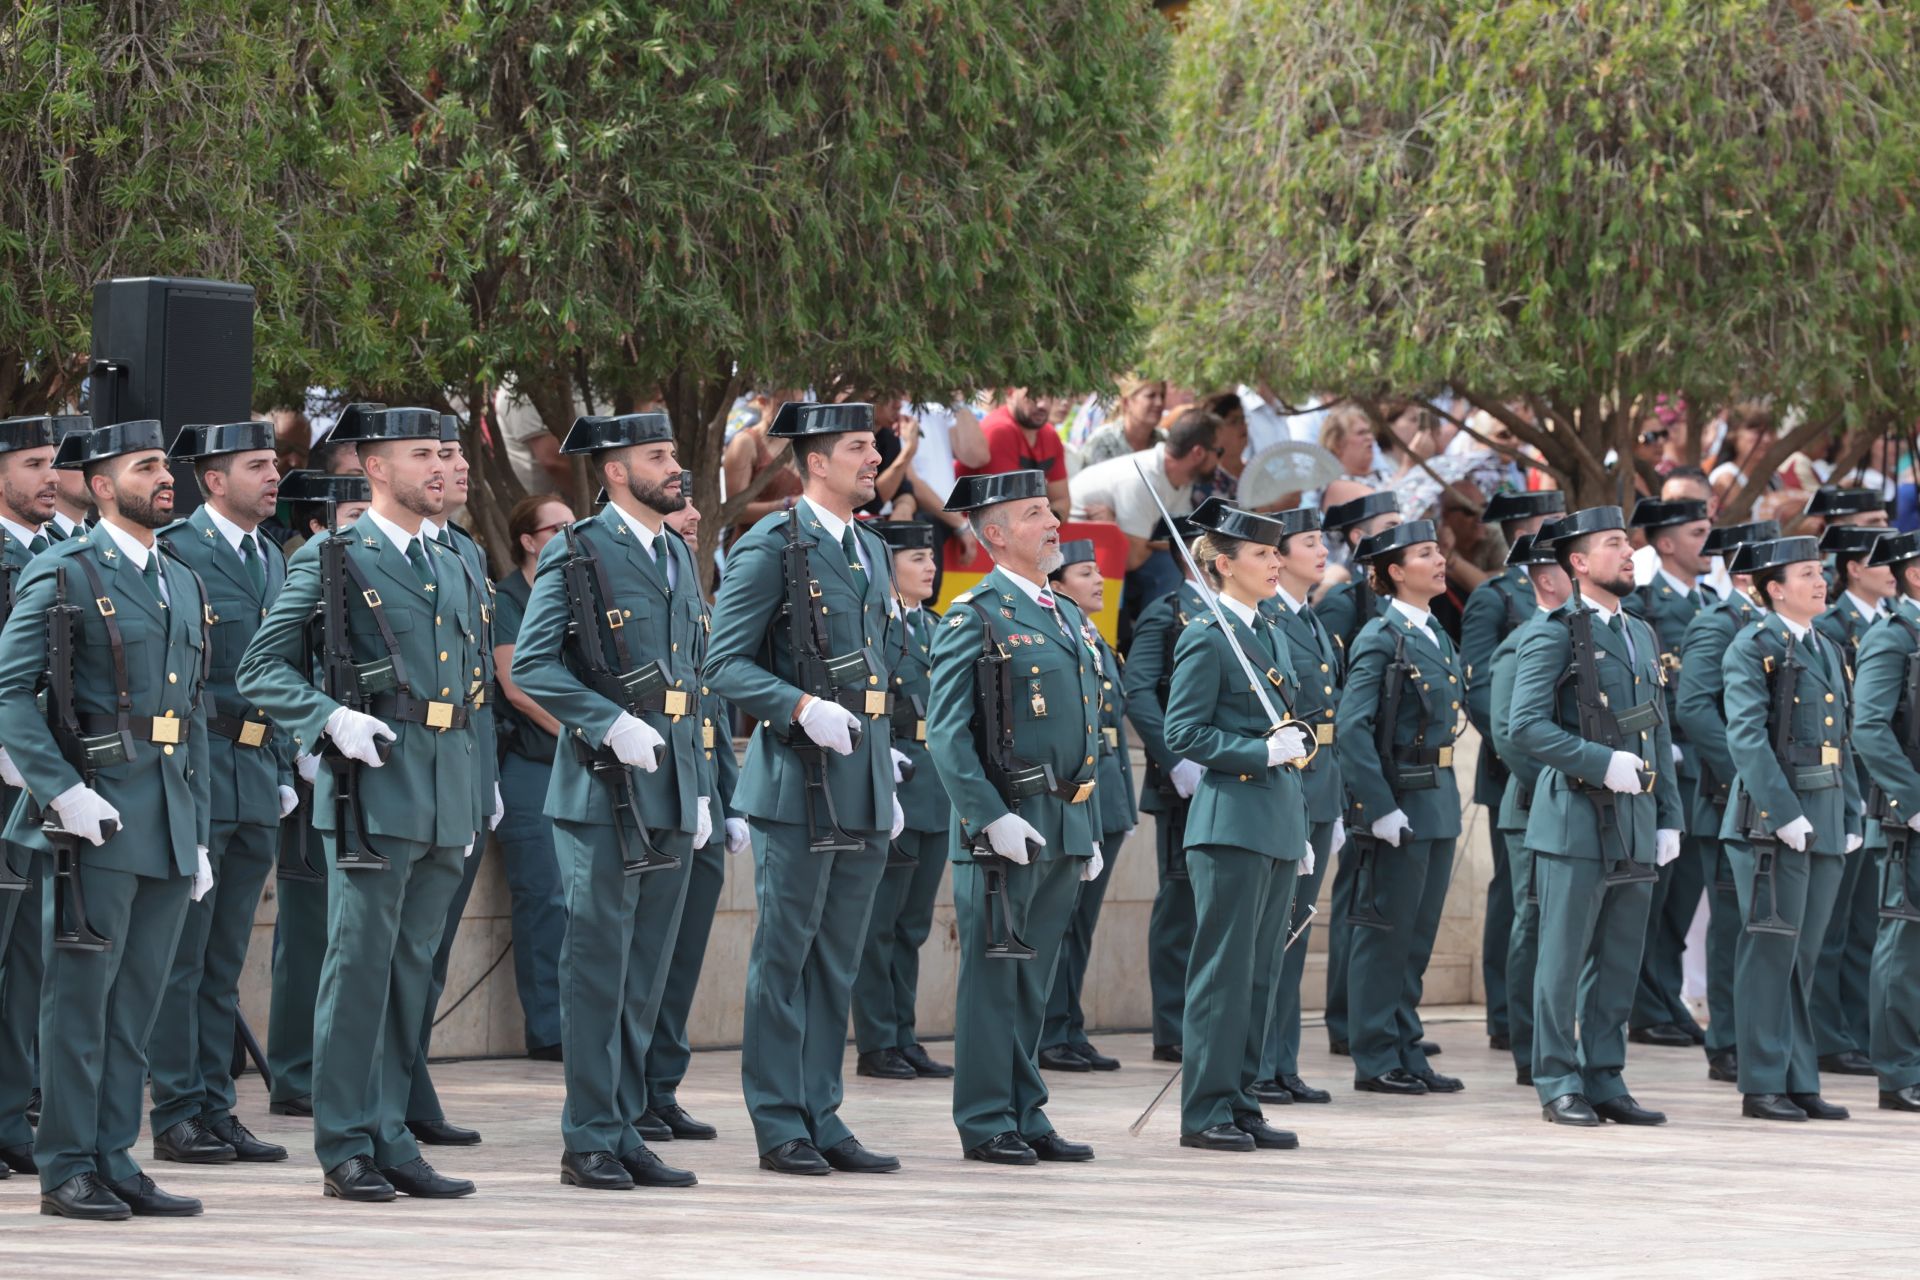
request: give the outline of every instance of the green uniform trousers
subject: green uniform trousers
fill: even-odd
[[[1871,1054],[1881,1090],[1892,1091],[1920,1084],[1920,922],[1881,918],[1873,959],[1871,982]],[[1900,863],[1890,863],[1881,849],[1876,888],[1876,913],[1882,885],[1891,865],[1905,874],[1904,898],[1909,907],[1920,906],[1920,869],[1912,856]]]
[[[931,933],[935,899],[947,863],[948,831],[922,832],[903,830],[897,842],[905,853],[916,858],[914,866],[886,869],[878,886],[852,995],[852,1018],[857,1048],[863,1053],[917,1044],[915,1012],[920,949]]]
[[[1348,1002],[1351,1051],[1357,1080],[1376,1077],[1400,1067],[1416,1074],[1430,1069],[1420,1045],[1424,1033],[1417,1012],[1451,874],[1456,842],[1451,839],[1435,841],[1405,840],[1398,848],[1381,844],[1374,879],[1374,907],[1391,922],[1391,929],[1353,928],[1348,963]]]
[[[285,1103],[312,1096],[315,1022],[320,976],[327,947],[328,885],[324,877],[317,881],[276,878],[277,917],[273,943],[267,1054],[272,1077],[271,1102]],[[325,850],[319,831],[307,826],[305,833],[307,861],[316,868],[326,868]],[[307,809],[294,814],[289,821],[306,821]]]
[[[155,1134],[196,1116],[212,1120],[229,1116],[236,1100],[232,1069],[238,1017],[238,985],[250,942],[256,906],[277,854],[278,829],[257,824],[213,821],[210,859],[214,875],[214,885],[199,902],[190,903],[164,991],[158,1022],[148,1048],[152,1105],[149,1124]]]
[[[1653,885],[1645,943],[1629,1025],[1636,1029],[1665,1025],[1694,1028],[1697,1024],[1683,997],[1685,940],[1698,908],[1704,879],[1697,836],[1682,835],[1682,856],[1658,870],[1659,880]]]
[[[617,828],[555,821],[555,845],[566,887],[568,920],[560,957],[563,1064],[567,1090],[561,1130],[567,1151],[626,1154],[642,1144],[632,1122],[649,1108],[644,1064],[657,1019],[694,861],[687,832],[655,830],[656,848],[679,859],[679,867],[625,875]]]
[[[963,1149],[970,1149],[1009,1130],[1030,1141],[1054,1131],[1043,1110],[1050,1094],[1036,1062],[1050,984],[1079,887],[1082,858],[1053,858],[1025,867],[1009,867],[1006,882],[1014,933],[1035,950],[1035,957],[1025,960],[987,958],[984,953],[988,926],[983,868],[976,862],[953,863],[954,902],[961,952],[955,1020],[953,1113]]]
[[[1278,982],[1267,1027],[1257,1080],[1272,1080],[1281,1075],[1297,1075],[1302,1019],[1301,987],[1312,934],[1313,909],[1334,858],[1331,851],[1333,822],[1310,824],[1309,841],[1316,863],[1311,875],[1296,878],[1287,927],[1281,940],[1282,946],[1297,933],[1299,938],[1283,951]]]
[[[494,834],[510,894],[515,980],[525,1024],[525,1043],[529,1050],[559,1045],[561,1032],[558,986],[558,958],[566,921],[565,897],[553,841],[553,823],[542,812],[552,768],[551,763],[535,761],[510,750],[502,756],[500,783],[505,806],[504,816]]]
[[[1260,1105],[1250,1089],[1258,1077],[1282,965],[1282,956],[1299,864],[1248,851],[1192,850],[1188,858],[1196,910],[1196,928],[1185,1003],[1181,1119],[1182,1134],[1194,1134],[1212,1126],[1231,1123],[1236,1115],[1260,1115]]]
[[[1093,938],[1103,902],[1125,834],[1124,830],[1102,832],[1101,847],[1105,861],[1099,876],[1080,885],[1049,992],[1040,1042],[1041,1048],[1088,1043],[1081,997],[1090,961]]]
[[[1734,998],[1734,970],[1739,941],[1745,928],[1724,843],[1716,838],[1698,837],[1703,879],[1708,891],[1709,918],[1706,939],[1706,997],[1709,1020],[1705,1030],[1705,1051],[1709,1057],[1735,1048],[1737,1023]]]
[[[15,844],[3,846],[12,869],[28,882],[22,892],[5,894],[0,904],[0,914],[12,912],[12,922],[0,950],[0,1146],[29,1146],[33,1141],[33,1130],[26,1117],[38,1079],[37,1060],[38,1025],[45,968],[44,925],[42,917],[43,879],[52,865],[48,857]]]
[[[1836,902],[1824,936],[1810,1005],[1816,1054],[1823,1056],[1850,1051],[1866,1052],[1870,1038],[1868,1010],[1871,965],[1878,925],[1877,868],[1873,852],[1864,848],[1844,856],[1844,867]]]
[[[1514,918],[1508,836],[1498,825],[1499,804],[1482,806],[1488,831],[1492,864],[1492,875],[1488,887],[1483,929],[1481,966],[1486,1005],[1486,1026],[1489,1036],[1510,1035],[1512,998],[1506,966]]]
[[[1177,1046],[1181,1040],[1187,968],[1195,927],[1193,893],[1185,863],[1185,823],[1189,802],[1178,800],[1168,802],[1175,807],[1155,813],[1158,885],[1149,914],[1149,973],[1152,1041],[1155,1047]]]
[[[1535,857],[1524,845],[1524,831],[1506,832],[1513,923],[1508,937],[1506,970],[1510,1051],[1516,1068],[1533,1069],[1534,1007],[1540,936],[1539,904],[1535,878]]]
[[[486,833],[477,833],[472,854],[462,859],[460,881],[449,903],[432,961],[430,979],[418,1034],[419,1041],[404,1118],[408,1121],[445,1121],[445,1113],[431,1080],[429,1058],[433,1028],[445,988],[453,944],[488,844]]]
[[[85,1172],[118,1183],[141,1172],[130,1151],[139,1133],[147,1066],[146,1047],[159,1014],[162,993],[189,902],[191,877],[150,878],[89,865],[82,860],[80,882],[90,925],[112,943],[108,949],[94,953],[51,945],[52,877],[43,878],[42,922],[49,939],[40,1024],[42,1112],[34,1143],[42,1190],[50,1190]]]
[[[1736,948],[1735,990],[1739,1088],[1743,1094],[1819,1092],[1819,1076],[1810,1009],[1819,954],[1844,872],[1844,857],[1798,853],[1780,845],[1774,876],[1777,914],[1798,929],[1796,936],[1761,933],[1743,929]],[[1743,921],[1751,916],[1756,858],[1752,845],[1729,840],[1726,844]]]
[[[1569,1094],[1580,1094],[1596,1105],[1628,1093],[1623,1077],[1627,1045],[1626,1032],[1641,964],[1654,883],[1607,886],[1605,859],[1535,854],[1531,873],[1538,902],[1538,956],[1534,981],[1533,1070],[1536,1092],[1543,1104]]]
[[[1326,961],[1327,991],[1324,1019],[1330,1045],[1346,1046],[1349,1042],[1348,998],[1349,968],[1354,930],[1349,922],[1358,859],[1352,846],[1346,846],[1333,871],[1333,881],[1326,923],[1327,935]]]
[[[742,1082],[759,1152],[763,1153],[801,1138],[824,1150],[853,1135],[837,1113],[843,1098],[843,1066],[853,984],[875,893],[883,872],[888,840],[885,831],[850,831],[865,844],[854,853],[818,854],[808,851],[806,826],[750,817],[756,873],[757,924],[751,946],[743,1015]]]
[[[391,864],[384,869],[340,870],[335,864],[335,836],[325,833],[328,873],[328,937],[314,1013],[313,1105],[316,1155],[323,1169],[331,1169],[353,1156],[367,1156],[380,1168],[396,1167],[418,1157],[418,1147],[404,1125],[432,973],[432,962],[450,902],[461,881],[463,848],[371,836],[367,846]]]
[[[726,855],[723,825],[718,838],[693,855],[686,891],[652,1035],[643,1059],[647,1107],[654,1110],[677,1104],[677,1087],[685,1078],[691,1058],[688,1022],[725,877]]]

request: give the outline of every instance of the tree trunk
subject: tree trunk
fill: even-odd
[[[726,419],[745,381],[736,373],[731,355],[720,354],[711,367],[726,372],[706,375],[683,367],[661,382],[660,392],[673,424],[678,457],[692,479],[691,499],[702,515],[694,559],[704,588],[710,595],[716,587],[715,556],[725,525],[721,517],[722,458],[726,441]]]

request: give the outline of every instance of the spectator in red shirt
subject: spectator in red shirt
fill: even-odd
[[[989,449],[989,460],[984,467],[971,467],[955,462],[955,475],[995,474],[1028,469],[1040,470],[1046,475],[1048,502],[1057,518],[1067,520],[1070,504],[1065,447],[1057,431],[1048,422],[1043,400],[1025,388],[1011,388],[1004,392],[1003,401],[983,418],[980,425]]]

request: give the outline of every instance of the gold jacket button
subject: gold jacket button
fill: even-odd
[[[444,662],[448,660],[449,656],[448,651],[440,651],[439,655],[439,661]]]
[[[163,754],[167,756],[171,756],[176,753],[174,746],[169,744],[162,746]]]
[[[450,696],[450,688],[441,688],[440,693],[441,697],[445,697]]]
[[[178,684],[178,677],[176,673],[169,672],[167,678],[169,684]]]

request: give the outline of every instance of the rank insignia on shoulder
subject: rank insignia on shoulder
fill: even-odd
[[[999,611],[1001,616],[1006,619],[1011,619],[1013,616],[1012,609],[1002,607]]]
[[[216,538],[216,531],[210,528],[203,531],[205,537],[210,540]]]
[[[379,544],[376,538],[370,536],[363,538],[363,543],[366,547],[377,549]]]
[[[964,622],[964,616],[957,611],[948,617],[947,622],[950,627],[960,627]]]
[[[117,554],[110,546],[102,549],[102,557],[110,561],[117,559]]]

